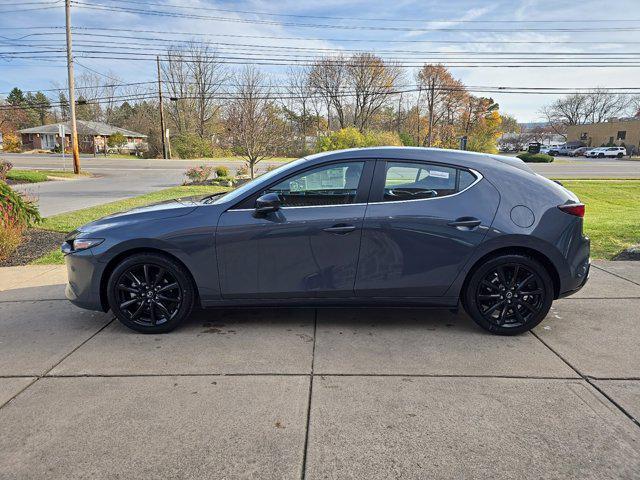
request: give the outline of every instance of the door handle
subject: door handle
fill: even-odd
[[[324,232],[335,234],[342,235],[349,233],[355,230],[357,228],[356,227],[352,225],[348,225],[340,224],[338,225],[334,225],[334,226],[323,229]]]
[[[481,225],[481,220],[473,217],[461,217],[449,223],[446,225],[453,227],[461,229],[472,229]]]

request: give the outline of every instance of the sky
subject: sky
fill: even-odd
[[[495,52],[498,56],[513,52],[514,62],[522,68],[456,66],[449,70],[467,86],[492,86],[592,88],[639,87],[640,68],[632,66],[598,68],[573,66],[561,62],[579,60],[585,54],[604,53],[637,54],[626,61],[637,59],[640,46],[640,0],[584,0],[579,2],[556,0],[397,0],[325,0],[321,1],[287,0],[274,1],[156,0],[78,0],[72,9],[77,76],[87,69],[131,83],[155,79],[155,63],[132,52],[118,53],[122,46],[141,48],[139,41],[125,36],[162,38],[169,42],[194,38],[227,43],[225,54],[232,55],[234,51],[251,52],[252,47],[241,47],[236,44],[346,50],[393,50],[388,57],[425,57],[411,52],[441,52],[453,58],[461,52]],[[64,3],[59,0],[0,0],[0,96],[17,86],[24,90],[46,89],[66,86],[66,64],[61,50],[64,46]],[[541,121],[540,108],[559,97],[551,94],[535,95],[499,93],[490,95],[500,104],[501,112],[513,115],[521,122]],[[545,68],[521,63],[525,53],[559,54],[560,68]],[[57,53],[42,53],[43,59],[8,58],[6,53],[37,49],[36,45],[44,45],[40,51],[60,49]],[[86,58],[85,50],[106,49],[114,55],[127,57],[122,60]],[[264,66],[275,83],[282,82],[289,65]],[[210,18],[189,18],[148,14],[167,12]],[[406,84],[414,83],[415,67],[407,70]],[[95,48],[87,44],[105,41],[113,42]],[[290,37],[286,39],[268,38],[241,38],[236,35],[259,37]],[[621,28],[615,31],[590,31],[595,28]],[[95,33],[112,34],[111,38],[95,37]],[[577,31],[538,31],[541,29],[561,29]],[[595,42],[591,43],[529,43],[540,42]],[[104,28],[121,29],[126,31],[100,31]],[[129,12],[109,10],[114,8],[134,10]],[[525,42],[509,45],[501,42]],[[143,33],[145,29],[159,33]]]

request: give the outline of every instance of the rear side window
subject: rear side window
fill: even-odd
[[[475,175],[468,171],[446,166],[422,163],[398,162],[387,162],[386,164],[383,201],[393,201],[423,199],[447,196],[454,194],[469,187],[476,179]]]

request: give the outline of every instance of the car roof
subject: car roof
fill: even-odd
[[[420,147],[369,147],[367,148],[357,148],[326,152],[323,152],[305,157],[311,161],[319,161],[361,158],[378,158],[404,160],[419,160],[451,164],[473,169],[480,169],[493,166],[509,166],[530,173],[534,173],[522,160],[513,157],[476,152],[448,149]]]

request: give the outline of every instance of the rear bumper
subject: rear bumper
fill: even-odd
[[[588,281],[590,269],[590,238],[581,236],[580,241],[574,243],[571,249],[569,258],[567,258],[568,264],[565,274],[561,277],[560,288],[558,298],[570,296],[580,290]]]
[[[584,287],[584,286],[587,282],[589,278],[590,267],[590,263],[589,263],[586,268],[586,273],[584,274],[580,283],[576,288],[572,290],[568,290],[560,293],[558,298],[562,298],[567,297],[576,293]]]

